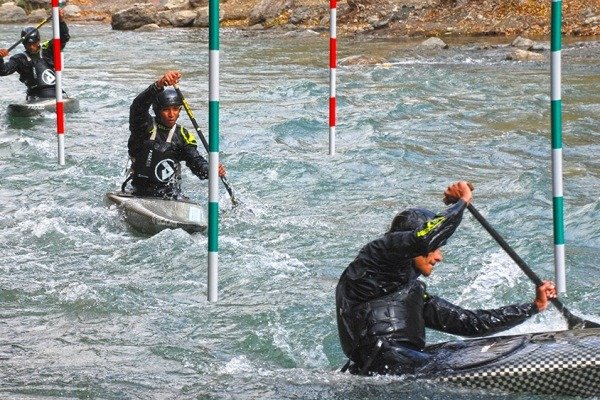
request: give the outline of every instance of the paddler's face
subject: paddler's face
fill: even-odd
[[[39,41],[31,43],[24,43],[25,48],[27,53],[30,54],[34,54],[38,52],[39,52],[41,46]]]
[[[179,116],[181,108],[180,106],[168,106],[168,107],[161,109],[159,114],[162,122],[166,127],[170,128],[175,125]]]
[[[442,253],[440,247],[424,256],[419,256],[415,257],[414,261],[416,270],[426,277],[430,276],[434,267],[436,263],[441,262],[443,259]]]

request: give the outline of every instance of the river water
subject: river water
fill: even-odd
[[[65,49],[64,89],[81,102],[81,111],[66,117],[66,166],[58,166],[55,116],[11,120],[4,113],[8,103],[24,99],[24,87],[15,76],[2,77],[0,143],[0,249],[0,397],[15,399],[85,398],[120,399],[480,399],[482,392],[411,382],[402,378],[363,378],[337,372],[346,361],[338,343],[333,294],[338,277],[363,244],[384,232],[397,210],[414,205],[439,210],[443,189],[454,180],[467,179],[475,184],[475,205],[541,278],[553,278],[549,62],[519,63],[504,61],[505,47],[482,49],[468,42],[432,54],[415,49],[415,42],[339,39],[340,58],[356,54],[386,58],[388,64],[338,67],[337,155],[328,156],[328,40],[326,36],[267,35],[224,30],[221,34],[221,161],[227,166],[229,182],[243,204],[233,210],[223,187],[220,200],[219,301],[207,302],[207,236],[175,230],[149,237],[130,230],[117,210],[104,202],[104,194],[119,187],[125,169],[129,106],[136,95],[169,68],[183,71],[181,86],[203,130],[207,132],[208,32],[200,30],[163,30],[151,33],[115,32],[105,25],[71,25],[72,40]],[[563,52],[564,170],[567,276],[567,292],[562,301],[575,313],[598,322],[600,271],[600,161],[600,45],[592,44],[567,46]],[[468,213],[444,252],[445,259],[427,280],[430,291],[469,308],[492,307],[533,299],[533,285]],[[507,333],[566,329],[566,325],[556,310],[549,310]],[[191,198],[206,203],[208,186],[186,171],[184,189]],[[16,39],[21,26],[0,26],[5,48]],[[429,331],[428,342],[451,340],[456,337]],[[532,395],[485,394],[494,398],[542,399]],[[191,128],[186,114],[179,119]],[[51,37],[49,27],[41,35]]]

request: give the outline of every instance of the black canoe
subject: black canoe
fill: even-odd
[[[138,197],[134,196],[129,193],[116,191],[107,193],[106,198],[111,202],[117,205],[124,212],[126,221],[135,229],[148,234],[154,234],[166,229],[175,229],[180,228],[185,230],[190,233],[206,231],[207,225],[207,220],[204,207],[199,204],[190,201],[182,200],[175,200],[151,197]]]
[[[7,110],[8,115],[14,117],[31,117],[40,115],[43,113],[56,113],[56,98],[49,98],[47,99],[40,99],[35,101],[19,103],[9,104]],[[72,98],[63,98],[64,113],[76,112],[79,111],[79,100]]]
[[[432,355],[432,360],[421,371],[417,377],[466,387],[484,389],[537,394],[553,394],[587,396],[600,396],[600,328],[573,330],[453,341],[427,346],[424,351]]]

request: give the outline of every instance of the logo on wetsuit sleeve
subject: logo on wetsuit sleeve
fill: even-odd
[[[162,182],[166,182],[172,177],[175,172],[175,162],[171,159],[164,159],[157,164],[155,168],[155,176],[158,181]]]
[[[50,69],[45,69],[47,70],[44,70],[41,76],[42,81],[46,84],[49,85],[54,85],[56,80],[56,76],[54,72]]]

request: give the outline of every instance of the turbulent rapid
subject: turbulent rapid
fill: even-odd
[[[440,210],[444,187],[460,178],[475,183],[475,205],[542,279],[554,279],[553,254],[549,53],[546,62],[513,62],[504,60],[505,43],[485,49],[470,42],[452,43],[448,51],[428,52],[416,49],[417,42],[338,39],[340,56],[363,55],[385,58],[386,64],[338,66],[336,155],[328,156],[328,37],[222,31],[220,47],[220,159],[227,167],[229,181],[242,205],[234,208],[221,184],[219,246],[219,301],[207,302],[207,236],[176,229],[149,236],[130,229],[118,209],[105,202],[105,193],[120,188],[127,163],[128,115],[132,99],[169,68],[183,72],[180,86],[204,131],[208,135],[208,39],[206,30],[112,31],[108,25],[70,25],[71,40],[65,49],[63,79],[64,91],[79,100],[81,111],[66,115],[66,166],[57,165],[56,117],[13,118],[6,115],[7,105],[24,99],[25,88],[15,76],[1,77],[0,108],[4,122],[0,128],[0,228],[0,303],[0,394],[15,399],[79,398],[226,399],[480,399],[482,392],[434,384],[416,384],[399,377],[362,378],[338,372],[346,360],[340,348],[335,318],[334,288],[341,273],[365,242],[383,233],[398,210],[412,205]],[[563,126],[567,293],[562,299],[572,312],[599,322],[600,196],[600,85],[599,44],[569,44],[563,51]],[[490,307],[533,300],[533,284],[473,218],[469,214],[444,250],[444,260],[427,280],[429,291],[468,308]],[[506,333],[512,334],[567,329],[559,313],[552,309]],[[184,169],[184,193],[194,200],[207,204],[207,184]],[[22,27],[6,24],[0,27],[4,43],[12,42]],[[428,331],[429,343],[456,339],[452,336]],[[540,399],[548,396],[485,394],[490,397]],[[44,27],[41,36],[51,38],[50,28]],[[186,114],[179,121],[192,129]]]

